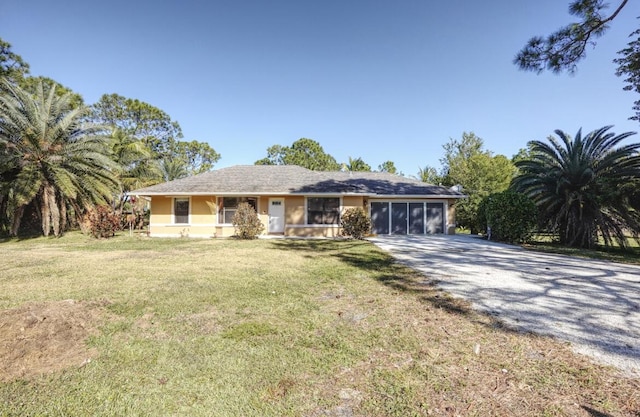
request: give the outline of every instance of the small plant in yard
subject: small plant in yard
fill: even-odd
[[[357,239],[362,239],[370,232],[371,226],[370,218],[362,208],[349,208],[343,214],[341,220],[342,231],[343,235]]]
[[[256,239],[264,230],[264,226],[260,220],[255,210],[252,206],[245,202],[246,203],[240,203],[232,219],[232,223],[235,229],[235,233],[239,238],[246,239]]]
[[[89,225],[89,231],[92,236],[98,238],[107,238],[115,236],[115,233],[121,229],[120,218],[109,206],[102,205],[96,207],[91,211],[89,213],[87,217]]]

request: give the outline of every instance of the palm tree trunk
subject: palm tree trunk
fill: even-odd
[[[46,192],[48,196],[49,211],[50,217],[51,227],[53,230],[54,236],[60,236],[60,212],[56,195],[54,187],[48,184],[46,187]]]
[[[67,209],[66,204],[61,195],[59,199],[60,215],[60,225],[61,229],[60,232],[63,233],[67,230],[68,223],[66,222],[68,221],[67,216]]]
[[[48,186],[45,184],[41,190],[42,197],[41,212],[41,221],[42,229],[44,236],[48,236],[50,232],[51,228],[51,216],[49,198]]]
[[[13,236],[17,236],[21,221],[26,205],[20,205],[14,212],[14,213],[10,230],[10,235]]]

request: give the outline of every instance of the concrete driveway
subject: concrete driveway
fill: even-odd
[[[537,253],[513,246],[490,242],[472,236],[458,235],[454,236],[435,235],[431,236],[400,236],[378,237],[369,240],[389,252],[398,260],[420,271],[454,296],[462,297],[472,302],[475,308],[496,316],[509,325],[524,330],[553,336],[571,343],[577,352],[589,355],[600,362],[618,367],[631,376],[640,377],[640,267],[557,255]]]

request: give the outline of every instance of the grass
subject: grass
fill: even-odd
[[[602,244],[593,249],[584,249],[567,247],[553,241],[551,237],[547,235],[536,235],[532,241],[524,246],[525,248],[548,253],[554,253],[580,257],[594,259],[599,259],[622,263],[633,264],[640,264],[640,245],[634,240],[629,237],[628,242],[629,248],[622,248],[618,246],[608,247]]]
[[[112,416],[187,415],[194,416],[498,416],[639,416],[640,384],[572,353],[567,345],[547,338],[513,332],[486,316],[471,311],[466,304],[432,287],[425,276],[400,265],[368,242],[301,240],[225,240],[153,239],[121,237],[99,241],[74,233],[59,239],[8,240],[0,243],[3,259],[0,269],[0,311],[35,302],[66,300],[105,300],[104,320],[87,344],[98,353],[89,364],[35,377],[0,382],[0,416]]]

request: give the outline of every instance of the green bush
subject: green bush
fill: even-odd
[[[239,204],[235,214],[232,219],[232,223],[234,227],[236,236],[243,239],[256,239],[264,230],[264,226],[260,220],[254,208],[245,202]]]
[[[342,235],[356,239],[362,239],[370,232],[371,226],[371,222],[366,212],[361,208],[349,208],[342,214],[341,219]]]
[[[121,230],[120,216],[115,213],[111,207],[103,205],[102,206],[98,206],[91,210],[88,215],[89,231],[92,236],[96,238],[106,238],[113,237],[117,231]]]
[[[523,194],[509,191],[491,194],[482,201],[479,207],[478,213],[478,217],[481,227],[490,239],[513,243],[520,243],[528,241],[531,237],[536,228],[538,211],[533,201]]]

